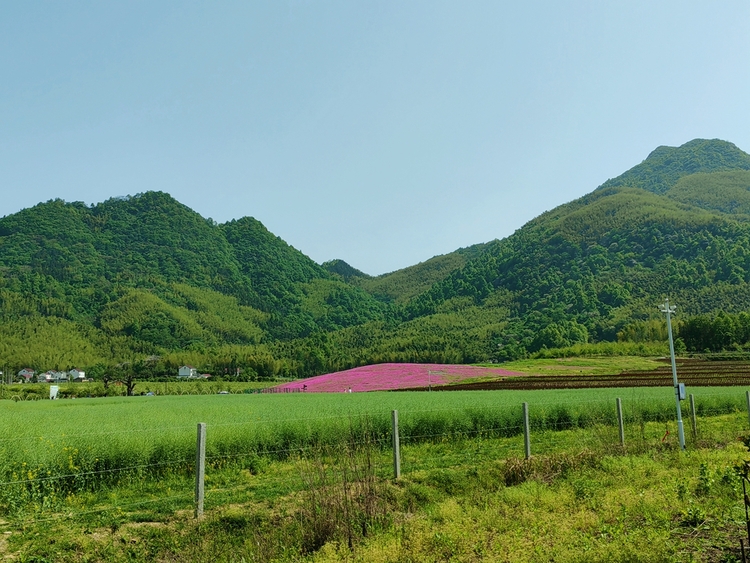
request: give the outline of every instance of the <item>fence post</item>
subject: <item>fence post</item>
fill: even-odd
[[[621,398],[618,397],[616,400],[617,413],[619,433],[620,443],[623,448],[625,447],[625,442],[624,425],[622,407]]]
[[[692,428],[693,439],[697,441],[697,422],[695,404],[694,398],[694,394],[691,393],[689,396],[690,412]]]
[[[399,479],[401,475],[400,460],[400,444],[398,422],[398,410],[392,410],[392,427],[393,449],[393,457],[394,479]]]
[[[746,399],[748,411],[749,421],[750,419],[750,391],[746,391]]]
[[[528,408],[528,403],[524,402],[523,405],[523,413],[524,435],[525,454],[525,458],[528,459],[531,457],[530,436],[530,430]]]
[[[195,517],[199,518],[203,516],[204,506],[204,489],[205,467],[205,449],[206,427],[206,423],[198,423],[197,428],[196,461],[195,503]]]

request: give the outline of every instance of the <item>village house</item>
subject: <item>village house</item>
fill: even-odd
[[[178,371],[178,378],[185,378],[192,379],[200,377],[197,368],[192,366],[186,365],[180,367]]]
[[[43,374],[38,377],[39,382],[46,383],[58,383],[66,381],[69,381],[69,373],[62,371],[49,370]]]
[[[18,376],[23,378],[24,382],[31,382],[36,372],[33,369],[29,368],[24,368],[18,372]]]
[[[78,368],[74,368],[68,372],[70,377],[70,380],[76,382],[81,382],[85,380],[85,371],[77,369]]]

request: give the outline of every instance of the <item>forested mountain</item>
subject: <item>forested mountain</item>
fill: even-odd
[[[679,303],[681,314],[693,315],[718,311],[737,312],[750,308],[750,226],[741,212],[750,192],[746,167],[750,167],[750,157],[728,142],[696,140],[677,148],[659,147],[645,162],[584,197],[543,214],[506,239],[491,244],[484,253],[407,304],[404,315],[411,320],[431,314],[456,298],[468,299],[472,306],[481,306],[489,299],[496,302],[501,294],[509,309],[507,324],[496,342],[498,360],[547,347],[558,347],[581,341],[614,340],[630,324],[658,316],[656,307],[666,296]],[[491,345],[484,352],[493,353]]]
[[[340,259],[335,259],[323,263],[322,267],[330,273],[334,274],[340,277],[345,281],[350,281],[355,278],[369,279],[371,276],[357,269]]]
[[[0,311],[5,332],[13,321],[31,324],[43,332],[51,319],[67,323],[65,331],[73,341],[85,333],[89,348],[99,350],[100,359],[112,360],[141,354],[229,345],[250,345],[287,338],[303,337],[317,331],[334,330],[383,316],[382,305],[365,292],[333,278],[327,271],[268,231],[255,219],[245,218],[222,225],[207,220],[162,192],[149,192],[132,197],[111,199],[95,206],[53,200],[0,219]],[[37,352],[26,352],[9,336],[3,340],[4,353],[36,364]],[[73,346],[64,340],[46,343],[59,348],[60,364],[84,362],[66,351]],[[6,350],[12,340],[15,349]]]
[[[487,244],[479,244],[459,249],[449,254],[437,256],[413,266],[375,277],[365,276],[353,277],[350,281],[373,295],[380,300],[389,303],[404,303],[427,290],[434,284],[444,279],[453,272],[465,266],[468,261],[482,253],[486,249]]]
[[[663,323],[657,308],[666,296],[677,305],[684,344],[699,350],[744,346],[750,338],[750,319],[742,312],[750,309],[750,156],[723,140],[694,140],[680,147],[659,147],[642,163],[581,198],[540,215],[507,238],[459,250],[383,276],[371,277],[339,259],[319,265],[268,231],[258,220],[247,217],[219,225],[195,213],[164,193],[151,192],[90,205],[53,200],[0,219],[0,367],[62,368],[77,365],[103,370],[117,363],[151,360],[150,370],[169,374],[178,363],[193,363],[208,371],[268,376],[273,374],[306,375],[380,361],[428,361],[451,362],[502,361],[542,350],[582,343],[661,338]]]
[[[694,174],[738,170],[750,170],[750,156],[731,143],[719,140],[695,139],[679,147],[660,146],[653,151],[645,161],[617,177],[606,181],[599,189],[618,187],[635,187],[658,194],[664,194],[682,178]]]

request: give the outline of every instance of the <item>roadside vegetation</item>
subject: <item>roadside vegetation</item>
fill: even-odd
[[[133,394],[137,396],[150,394],[157,395],[210,395],[222,393],[235,394],[257,393],[278,384],[277,380],[251,382],[188,380],[165,379],[161,380],[135,380]],[[99,381],[89,381],[87,382],[66,382],[55,384],[59,387],[58,398],[63,399],[77,399],[127,396],[127,387],[122,382],[111,382],[106,385]],[[42,383],[23,384],[0,385],[0,399],[17,401],[49,400],[50,384]]]

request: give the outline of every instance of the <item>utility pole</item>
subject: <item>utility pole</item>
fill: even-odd
[[[671,361],[674,389],[675,393],[679,441],[681,450],[685,450],[685,441],[683,424],[681,412],[680,397],[680,390],[677,378],[675,355],[672,331],[671,322],[671,314],[675,312],[676,306],[669,306],[669,300],[665,298],[665,303],[661,306],[660,311],[666,314]]]

